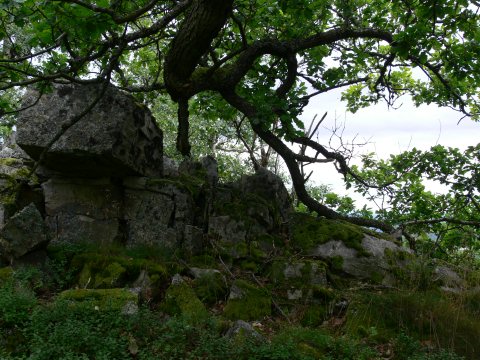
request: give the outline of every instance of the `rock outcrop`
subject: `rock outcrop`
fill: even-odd
[[[55,85],[52,93],[41,96],[36,104],[23,112],[19,118],[17,139],[8,141],[0,152],[1,194],[3,201],[0,209],[1,231],[4,258],[18,258],[48,241],[54,244],[69,243],[123,244],[128,247],[160,247],[172,253],[180,249],[185,256],[199,255],[212,246],[229,264],[236,263],[252,271],[264,269],[263,263],[273,255],[279,257],[273,264],[271,279],[278,284],[280,278],[290,285],[281,287],[289,299],[306,301],[312,297],[318,287],[326,286],[329,272],[338,272],[354,278],[387,284],[409,254],[391,239],[385,240],[356,226],[343,222],[314,218],[305,214],[294,214],[288,191],[279,177],[262,168],[252,175],[245,175],[235,183],[219,184],[216,159],[208,156],[197,162],[189,160],[177,165],[162,154],[162,135],[149,111],[129,96],[111,87],[104,88],[100,85]],[[28,211],[34,212],[35,240],[18,246],[18,240],[9,235]],[[29,177],[30,167],[45,152],[36,178]],[[25,105],[35,102],[40,94],[30,89],[25,98]],[[292,251],[310,260],[300,260],[287,258]],[[48,149],[49,142],[58,135],[62,135]],[[82,117],[78,117],[95,102],[93,108]],[[221,281],[214,281],[219,289],[224,285]],[[43,218],[47,229],[40,227]],[[166,176],[161,175],[165,164]],[[103,97],[96,99],[104,91]]]
[[[29,89],[24,99],[24,105],[27,109],[21,112],[17,121],[17,143],[33,160],[38,160],[43,151],[47,151],[41,164],[50,170],[57,171],[64,175],[84,177],[123,176],[130,175],[161,176],[163,161],[163,136],[149,110],[144,106],[136,102],[134,98],[109,86],[105,90],[102,84],[90,85],[55,85],[52,92],[41,95],[33,89]],[[61,136],[47,149],[50,142],[61,133]],[[89,112],[80,117],[93,104],[95,104]]]

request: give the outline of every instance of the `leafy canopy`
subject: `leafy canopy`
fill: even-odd
[[[312,98],[337,88],[344,88],[343,97],[352,112],[383,100],[393,107],[400,96],[409,95],[416,104],[429,103],[455,108],[463,116],[476,120],[480,117],[479,104],[480,64],[480,2],[464,0],[195,0],[96,0],[1,0],[0,5],[0,98],[4,119],[21,108],[16,95],[25,87],[33,85],[46,91],[52,82],[97,82],[110,83],[151,104],[168,97],[178,104],[177,150],[184,156],[191,155],[190,122],[198,119],[199,109],[209,114],[206,127],[223,128],[235,136],[232,125],[241,118],[250,124],[250,133],[279,154],[288,168],[297,197],[309,209],[329,218],[340,218],[390,231],[394,222],[387,215],[380,219],[367,219],[336,212],[310,195],[305,187],[306,180],[300,164],[331,161],[348,180],[364,186],[372,186],[364,177],[379,177],[377,169],[358,169],[351,167],[347,156],[313,140],[313,133],[306,133],[298,117]],[[412,165],[417,174],[424,173],[441,181],[448,173],[449,164],[436,162],[439,149],[433,149],[432,155],[404,154],[403,159],[418,158],[422,166]],[[301,154],[294,153],[289,141],[304,148]],[[391,159],[392,172],[408,171],[395,168],[397,160]],[[413,181],[405,188],[419,192]],[[474,194],[478,199],[478,182]],[[467,216],[468,221],[478,220]]]

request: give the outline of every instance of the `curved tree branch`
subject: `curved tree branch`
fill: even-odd
[[[261,139],[275,150],[283,159],[291,175],[293,186],[297,195],[301,202],[305,204],[311,211],[315,211],[320,216],[324,216],[331,219],[345,220],[363,226],[374,227],[387,232],[393,232],[393,226],[377,220],[357,217],[350,217],[342,215],[322,204],[318,202],[309,195],[305,187],[305,183],[297,162],[295,153],[276,136],[268,130],[263,129],[259,120],[257,112],[254,106],[233,91],[223,91],[221,94],[228,103],[243,113],[249,120],[253,130],[258,134]]]

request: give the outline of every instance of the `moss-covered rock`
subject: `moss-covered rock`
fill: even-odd
[[[219,301],[225,301],[228,291],[227,283],[225,277],[218,271],[211,269],[200,269],[203,270],[210,270],[208,271],[199,272],[195,279],[192,281],[192,286],[196,294],[201,301],[209,305],[212,305]]]
[[[173,281],[166,291],[164,301],[161,308],[167,313],[171,315],[181,315],[188,320],[194,323],[204,321],[208,316],[208,311],[199,299],[192,288],[184,281]]]
[[[117,288],[115,289],[75,289],[67,290],[59,294],[57,300],[70,302],[75,305],[79,305],[90,306],[98,310],[118,310],[124,312],[130,312],[132,308],[138,307],[138,294],[126,289],[121,289]]]
[[[278,285],[284,284],[291,285],[304,285],[308,284],[313,285],[326,284],[327,281],[326,276],[326,269],[327,265],[322,261],[318,260],[305,260],[277,260],[273,262],[270,275],[272,281]]]
[[[208,305],[212,305],[220,301],[225,301],[228,291],[227,283],[225,278],[220,271],[213,269],[207,269],[193,268],[192,271],[194,274],[195,278],[192,282],[192,286],[199,299],[204,303]]]
[[[165,289],[168,278],[168,272],[165,265],[149,260],[116,255],[110,255],[98,253],[83,253],[77,255],[72,259],[71,266],[79,272],[78,279],[79,286],[83,288],[109,288],[123,286],[129,286],[135,282],[143,271],[148,273],[149,278],[152,288]]]
[[[291,233],[292,245],[299,250],[308,252],[318,245],[324,244],[329,241],[336,240],[341,241],[348,247],[357,250],[362,255],[366,255],[361,243],[364,236],[363,228],[344,221],[338,220],[333,220],[321,218],[316,218],[306,214],[301,213],[297,213],[293,215]]]
[[[85,264],[82,270],[79,275],[79,279],[78,284],[83,288],[89,287],[92,288],[114,288],[122,285],[122,277],[125,277],[126,269],[117,262],[112,262],[103,269],[96,268],[92,269],[93,264],[89,263]]]
[[[13,278],[14,273],[13,268],[8,266],[9,267],[6,267],[0,268],[0,285],[1,285],[12,280]]]
[[[263,317],[271,315],[271,311],[272,301],[270,292],[266,289],[257,287],[247,281],[241,280],[236,280],[231,287],[229,297],[223,313],[226,318],[233,320],[245,320],[245,321],[262,319]]]

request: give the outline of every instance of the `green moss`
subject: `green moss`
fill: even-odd
[[[245,271],[250,271],[255,273],[259,271],[259,267],[254,261],[248,260],[242,260],[240,263],[240,268]]]
[[[71,262],[71,267],[75,269],[79,272],[79,278],[78,282],[80,287],[94,287],[92,288],[123,286],[131,283],[137,279],[143,269],[147,272],[152,282],[152,287],[163,287],[168,278],[168,272],[165,266],[149,260],[97,253],[84,253],[74,256]]]
[[[265,289],[259,288],[243,280],[236,280],[232,286],[232,288],[236,288],[235,292],[239,292],[241,295],[235,298],[230,297],[224,309],[224,316],[229,319],[234,320],[258,320],[271,315],[271,294]]]
[[[214,205],[216,215],[228,215],[233,219],[244,224],[245,228],[248,229],[259,224],[263,227],[262,219],[271,217],[273,221],[273,225],[275,229],[280,228],[281,222],[280,214],[274,202],[274,199],[266,199],[256,194],[250,193],[236,193],[233,191],[233,196],[231,201],[225,202],[216,202]],[[259,240],[253,238],[249,240]]]
[[[110,309],[121,310],[130,303],[137,304],[138,302],[138,295],[126,289],[120,289],[79,289],[67,290],[59,294],[57,299],[74,303],[82,303],[99,309],[100,310]]]
[[[367,254],[361,245],[364,236],[364,232],[362,228],[344,221],[315,218],[306,214],[296,213],[293,218],[292,223],[292,244],[300,250],[308,251],[317,245],[323,244],[329,241],[334,240],[342,241],[345,245],[358,251],[360,256],[366,256]]]
[[[207,273],[200,277],[194,280],[192,284],[194,290],[199,299],[204,303],[211,305],[215,304],[219,301],[225,300],[227,295],[228,291],[227,285],[225,279],[221,273],[215,272]]]
[[[316,327],[321,326],[324,321],[328,315],[328,308],[324,305],[313,305],[306,308],[301,318],[300,322],[302,326],[312,327]]]
[[[190,258],[189,264],[194,267],[207,268],[215,268],[218,266],[218,262],[212,255],[208,254],[204,254],[200,255],[194,256]]]
[[[171,315],[181,315],[189,321],[195,323],[203,321],[208,318],[208,311],[196,295],[194,290],[189,285],[184,282],[177,284],[173,284],[167,289],[162,309],[167,313]]]
[[[14,158],[0,158],[0,166],[10,166],[23,165],[22,161],[20,159]]]
[[[104,269],[97,269],[92,271],[91,264],[87,263],[82,270],[79,276],[79,285],[84,288],[88,287],[93,288],[114,288],[122,285],[122,279],[126,273],[126,269],[117,262],[113,262],[106,265]]]
[[[0,268],[0,285],[7,282],[11,281],[13,278],[14,272],[12,268],[10,267],[2,267],[4,268]]]
[[[384,274],[378,271],[377,271],[370,273],[370,279],[373,283],[380,284],[382,283],[384,278],[385,278]]]
[[[343,269],[343,263],[344,261],[343,257],[339,256],[332,256],[334,257],[330,258],[330,263],[332,270],[337,271],[342,271]]]
[[[332,289],[317,285],[313,285],[312,284],[311,289],[312,298],[326,304],[335,299],[336,298],[336,294],[335,293]]]

